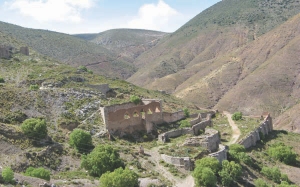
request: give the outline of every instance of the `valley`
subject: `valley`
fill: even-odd
[[[300,186],[298,174],[300,170],[300,134],[299,102],[300,94],[299,64],[300,36],[300,2],[296,0],[223,0],[200,13],[173,33],[138,29],[114,29],[98,33],[85,33],[72,35],[45,30],[26,28],[0,21],[0,186],[99,186],[154,187],[243,186],[270,187],[291,187]]]

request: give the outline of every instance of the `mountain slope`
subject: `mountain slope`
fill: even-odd
[[[0,22],[0,32],[11,36],[16,39],[21,41],[36,51],[44,55],[49,56],[55,59],[65,63],[76,67],[80,65],[87,66],[95,72],[100,74],[105,75],[116,77],[125,78],[129,77],[135,70],[132,64],[124,60],[118,58],[118,55],[105,48],[70,35],[54,32],[42,30],[30,29],[2,22]]]
[[[83,34],[73,35],[75,36],[97,44],[115,52],[121,57],[132,62],[141,54],[156,45],[160,40],[162,38],[167,34],[162,32],[147,30],[131,29],[114,29],[110,30],[96,34]]]
[[[293,18],[290,24],[284,26],[276,32],[267,33],[296,14],[300,12],[300,1],[285,1],[225,0],[202,12],[174,33],[164,39],[155,47],[141,55],[134,63],[140,68],[128,81],[152,89],[165,90],[179,97],[205,107],[215,107],[220,109],[241,110],[247,113],[255,113],[267,110],[276,112],[278,105],[284,105],[294,102],[293,98],[290,102],[290,97],[284,98],[291,93],[290,88],[276,81],[283,79],[292,84],[296,72],[292,72],[288,69],[296,63],[297,37],[297,17]],[[262,83],[255,84],[257,79],[270,82],[270,86],[260,87],[262,91],[255,92]],[[273,74],[264,72],[264,67],[275,60],[274,64],[268,68],[275,68]],[[269,94],[278,99],[279,103],[275,103],[265,95]],[[288,74],[287,78],[276,76],[277,71],[283,74]],[[291,58],[286,66],[282,65],[285,57]],[[262,99],[254,100],[260,94]],[[277,94],[278,88],[284,92]],[[249,99],[245,101],[245,93]],[[286,45],[288,50],[282,50]],[[270,101],[264,100],[266,96]],[[249,83],[254,85],[250,88]],[[266,77],[260,79],[261,75]],[[283,70],[279,71],[280,66]]]

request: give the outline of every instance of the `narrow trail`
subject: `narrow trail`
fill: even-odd
[[[227,144],[229,145],[237,143],[237,141],[239,138],[241,134],[241,133],[238,127],[232,119],[232,114],[228,113],[230,112],[224,111],[223,110],[223,114],[226,115],[227,119],[228,117],[228,121],[232,129],[232,136],[230,142]]]
[[[192,176],[190,175],[189,175],[184,179],[180,179],[179,177],[175,177],[173,174],[168,171],[168,169],[161,165],[159,162],[161,159],[161,157],[158,151],[160,147],[155,147],[155,148],[148,150],[150,149],[145,149],[145,153],[151,155],[149,156],[151,157],[147,158],[156,164],[156,171],[158,172],[167,179],[173,183],[174,187],[193,187],[194,185],[194,180]]]

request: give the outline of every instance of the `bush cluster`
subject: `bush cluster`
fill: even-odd
[[[70,135],[70,137],[69,144],[77,150],[77,151],[82,152],[87,152],[91,149],[93,148],[92,138],[90,133],[80,129],[74,129]]]
[[[178,127],[182,128],[191,127],[190,122],[187,120],[182,120],[179,122],[180,126]]]
[[[100,176],[100,187],[122,187],[126,186],[131,187],[138,187],[138,175],[134,172],[128,169],[129,168],[123,169],[124,168],[119,168],[111,172],[107,172]]]
[[[287,146],[282,143],[279,143],[272,145],[267,151],[269,155],[273,158],[282,162],[286,164],[293,165],[296,163],[297,154],[292,150],[292,147]]]
[[[31,119],[27,119],[22,123],[21,128],[24,134],[31,137],[41,138],[45,138],[47,135],[47,128],[46,123],[44,119],[34,118],[29,118]]]
[[[49,181],[50,179],[50,171],[43,168],[42,167],[38,168],[36,168],[30,167],[26,169],[25,175],[28,176],[34,177],[42,179]]]
[[[108,145],[98,145],[90,154],[86,155],[83,155],[81,161],[81,167],[85,168],[88,172],[90,175],[99,177],[100,176],[105,173],[109,171],[111,172],[115,170],[116,168],[123,167],[123,163],[118,153],[112,146]]]
[[[252,160],[250,156],[245,153],[246,150],[245,147],[239,144],[233,144],[229,146],[229,152],[230,158],[231,158],[237,162],[242,162],[248,165],[252,165]]]
[[[242,112],[235,112],[232,116],[232,120],[233,120],[237,121],[242,119]]]
[[[130,97],[130,101],[137,105],[138,104],[142,101],[141,100],[138,96],[134,95],[131,95]]]
[[[7,167],[3,169],[2,172],[2,177],[4,181],[4,182],[11,183],[12,183],[14,177],[14,173],[10,167]]]

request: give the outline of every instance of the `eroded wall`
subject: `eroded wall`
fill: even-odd
[[[261,139],[260,134],[261,132],[264,135],[268,135],[269,133],[269,132],[273,131],[273,127],[272,120],[269,113],[266,117],[260,126],[258,127],[253,131],[248,134],[250,135],[248,135],[239,142],[239,144],[243,145],[246,148],[248,148],[256,145],[257,144],[255,143]]]
[[[168,155],[162,154],[161,157],[165,162],[179,167],[183,167],[186,170],[192,170],[192,163],[190,158],[188,157],[173,157]]]
[[[219,144],[219,150],[216,152],[209,154],[210,157],[213,157],[219,160],[219,161],[221,164],[223,160],[227,160],[227,153],[228,147],[221,144]]]

